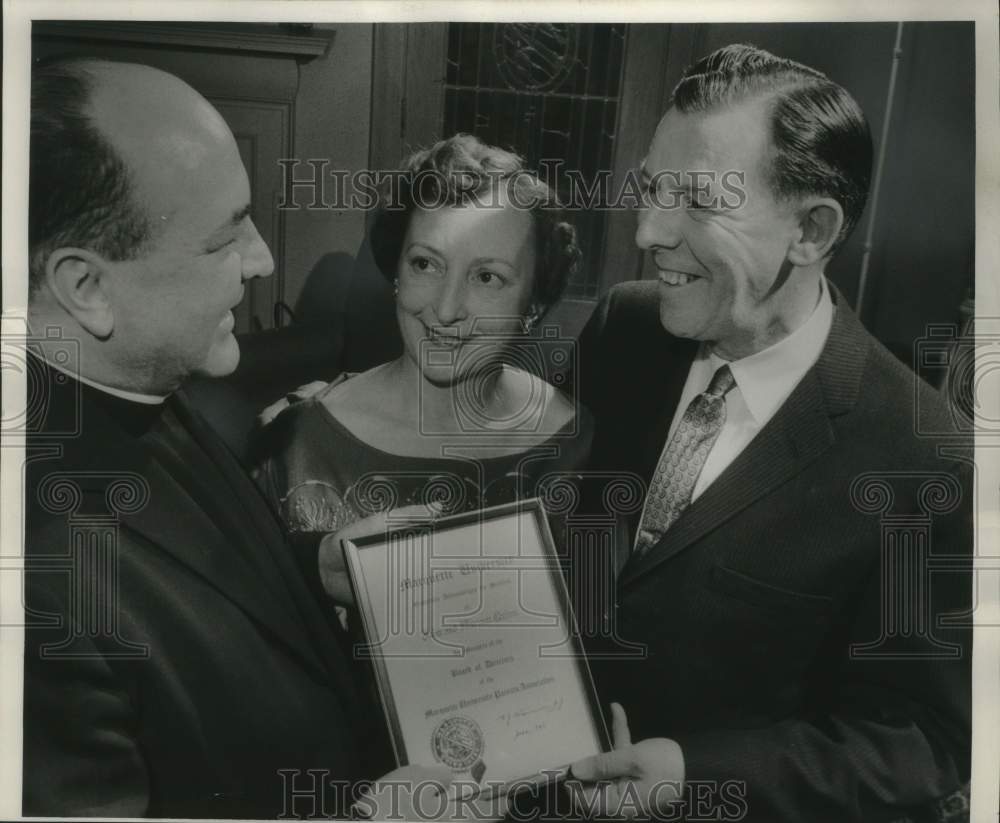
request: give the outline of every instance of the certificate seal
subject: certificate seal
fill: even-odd
[[[456,771],[470,770],[474,778],[478,783],[486,769],[481,760],[485,745],[483,733],[478,724],[470,718],[463,716],[452,716],[441,721],[433,731],[431,737],[431,748],[436,759]]]

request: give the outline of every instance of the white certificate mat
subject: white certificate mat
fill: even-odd
[[[490,793],[515,782],[550,778],[573,761],[609,749],[608,737],[575,626],[543,506],[538,500],[529,500],[437,520],[428,525],[405,527],[344,543],[346,558],[369,645],[362,653],[371,654],[398,764],[446,765],[459,780],[473,780]]]

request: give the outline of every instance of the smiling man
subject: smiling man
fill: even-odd
[[[35,68],[32,89],[29,246],[31,375],[29,404],[42,420],[27,441],[24,729],[23,814],[53,816],[278,817],[295,794],[315,789],[297,808],[320,814],[346,814],[346,793],[326,782],[340,780],[342,789],[364,773],[362,723],[352,699],[353,685],[334,632],[305,586],[276,520],[241,467],[185,399],[182,385],[191,375],[226,375],[240,359],[232,312],[249,279],[271,275],[273,259],[250,218],[250,188],[233,136],[216,109],[177,77],[140,65],[75,60]]]
[[[734,45],[709,55],[687,69],[650,144],[642,171],[648,188],[635,239],[656,265],[657,281],[616,286],[599,305],[580,341],[581,397],[596,415],[593,469],[638,474],[648,486],[644,505],[628,521],[628,545],[617,573],[616,635],[589,647],[600,695],[624,707],[613,711],[617,751],[574,765],[587,804],[601,802],[594,780],[611,779],[602,799],[677,820],[676,788],[686,785],[684,814],[701,819],[820,821],[888,820],[926,809],[969,779],[971,634],[967,620],[941,620],[970,606],[969,573],[930,574],[919,555],[889,544],[879,511],[924,525],[933,555],[969,556],[972,548],[969,465],[914,435],[918,380],[867,333],[823,271],[861,215],[870,182],[872,145],[864,115],[849,93],[816,71],[749,46]],[[918,407],[944,427],[949,414],[937,394],[924,390]],[[645,659],[613,659],[617,640],[644,645]],[[726,196],[735,178],[743,182],[739,203]],[[926,496],[926,484],[941,486],[937,503]]]
[[[250,218],[250,186],[229,128],[210,104],[176,79],[149,67],[94,63],[78,65],[74,79],[54,78],[55,70],[40,71],[35,83],[39,95],[60,96],[60,106],[73,105],[72,89],[83,81],[93,86],[84,124],[76,124],[62,110],[37,111],[33,134],[31,226],[31,314],[33,326],[58,326],[81,344],[82,376],[109,388],[152,396],[168,396],[191,374],[220,376],[234,371],[239,359],[231,309],[241,301],[246,280],[269,276],[274,268],[270,253]],[[56,200],[68,180],[79,184],[67,199]],[[89,160],[98,166],[98,176],[79,164]]]

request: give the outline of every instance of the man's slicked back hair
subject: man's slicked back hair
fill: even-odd
[[[32,72],[29,177],[29,284],[32,294],[41,283],[47,258],[56,248],[72,246],[91,250],[113,261],[133,259],[142,252],[151,234],[150,222],[144,210],[134,200],[128,167],[93,122],[88,113],[89,104],[97,79],[90,67],[101,65],[99,61],[72,59],[37,64]]]
[[[765,99],[770,105],[770,134],[773,152],[769,173],[770,188],[778,198],[787,199],[810,195],[828,196],[840,202],[844,212],[844,225],[830,253],[835,253],[860,219],[866,201],[870,182],[873,150],[869,127],[861,107],[846,90],[815,69],[746,44],[734,44],[719,49],[688,67],[673,93],[672,106],[682,113],[702,112],[754,99]]]

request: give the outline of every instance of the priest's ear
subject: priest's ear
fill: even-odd
[[[788,260],[796,266],[810,266],[821,262],[829,256],[839,236],[844,223],[844,214],[840,203],[830,197],[807,197],[802,200],[797,211],[799,222],[799,232],[789,248]]]
[[[54,300],[86,330],[96,338],[107,339],[114,329],[114,317],[108,291],[108,263],[103,257],[87,249],[72,247],[62,247],[54,250],[46,257],[43,274],[44,281]]]

